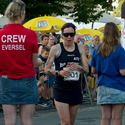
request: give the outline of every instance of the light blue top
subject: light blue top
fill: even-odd
[[[100,53],[99,54],[97,50],[94,51],[91,62],[91,66],[95,67],[96,69],[97,75],[98,73],[98,77],[97,84],[100,86],[101,85],[113,88],[120,90],[125,91],[125,76],[122,76],[120,73],[120,69],[125,69],[125,51],[121,45],[118,45],[115,50],[116,51],[114,51],[107,57],[103,57]]]

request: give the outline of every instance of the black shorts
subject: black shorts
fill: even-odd
[[[83,97],[82,94],[81,88],[72,90],[67,90],[56,88],[53,89],[54,98],[55,100],[61,102],[66,103],[70,105],[75,105],[82,104]]]

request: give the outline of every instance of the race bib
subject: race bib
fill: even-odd
[[[72,81],[70,80],[74,81],[78,81],[80,76],[80,72],[77,71],[73,71],[71,72],[69,77],[64,77],[64,81]]]

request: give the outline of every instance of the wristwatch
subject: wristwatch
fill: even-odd
[[[58,76],[59,76],[59,71],[55,71],[55,75]]]

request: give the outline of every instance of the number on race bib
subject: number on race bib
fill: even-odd
[[[67,81],[72,81],[70,80],[74,81],[78,81],[80,76],[80,73],[78,71],[74,71],[72,72],[71,72],[69,77],[65,77],[64,80]]]

